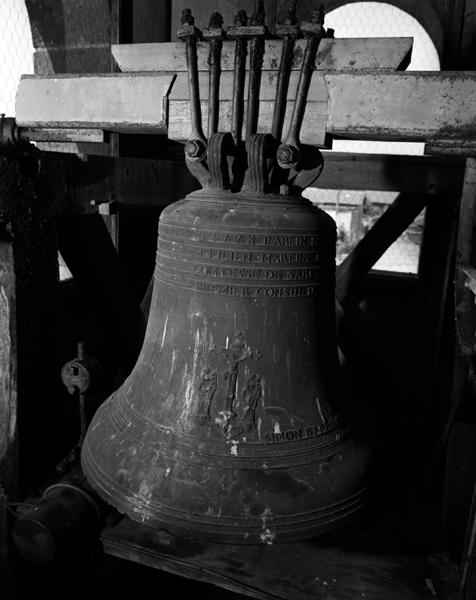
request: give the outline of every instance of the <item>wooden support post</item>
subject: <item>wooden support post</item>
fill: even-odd
[[[476,349],[476,317],[474,287],[471,281],[471,273],[476,265],[475,231],[476,227],[476,158],[467,158],[460,213],[460,223],[458,235],[456,266],[455,296],[457,346],[454,377],[465,383],[469,379],[472,389],[476,389],[476,371],[475,367]],[[463,550],[462,569],[462,588],[465,600],[474,600],[476,596],[474,585],[476,581],[476,483],[473,479],[474,492],[466,530],[466,537]],[[445,442],[456,419],[463,397],[464,387],[457,396],[451,398],[452,403],[448,419],[442,435],[441,443]]]
[[[8,544],[8,506],[7,504],[8,500],[6,495],[1,485],[0,486],[0,570],[7,564]]]
[[[140,308],[140,302],[135,298],[122,274],[117,254],[104,222],[99,214],[92,214],[61,218],[58,227],[59,250],[83,294],[88,298],[95,313],[99,315],[111,342],[118,351],[118,360],[128,373],[133,368],[142,346],[146,323]]]
[[[443,561],[429,560],[422,554],[410,556],[387,554],[383,549],[390,540],[383,541],[388,534],[380,530],[377,535],[366,530],[364,536],[351,543],[343,536],[344,543],[339,543],[339,538],[320,544],[318,540],[272,545],[228,545],[205,543],[173,536],[160,529],[151,528],[125,518],[117,526],[103,529],[102,538],[105,553],[198,581],[211,583],[222,588],[260,600],[347,600],[351,599],[392,600],[422,600],[430,596],[426,579],[438,590],[439,598],[449,598],[455,591],[454,568]],[[382,549],[374,554],[368,549],[373,547]]]
[[[18,402],[17,375],[17,337],[15,311],[16,292],[13,247],[10,237],[5,227],[2,227],[0,243],[0,371],[1,378],[0,383],[0,479],[5,498],[18,495],[19,472],[18,455],[18,429],[17,424]],[[2,163],[0,163],[0,173],[4,172]]]
[[[42,478],[53,460],[54,449],[51,444],[56,423],[55,392],[59,374],[56,353],[56,323],[57,313],[56,306],[58,270],[54,209],[46,195],[38,192],[35,174],[28,175],[25,170],[29,165],[13,159],[0,158],[0,216],[2,223],[0,234],[0,480],[7,496],[11,500],[37,483]]]
[[[476,600],[476,486],[475,484],[472,498],[472,502],[469,516],[465,542],[464,553],[462,563],[462,574],[461,585],[463,593],[463,600]]]
[[[385,388],[385,366],[368,342],[365,329],[362,310],[350,296],[365,277],[373,266],[399,236],[403,233],[425,206],[428,196],[417,194],[400,194],[336,270],[336,319],[339,347],[345,358],[345,363],[351,365],[352,379],[361,394],[361,401],[365,404],[367,409],[375,409],[372,404]]]

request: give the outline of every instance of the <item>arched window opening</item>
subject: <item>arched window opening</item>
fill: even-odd
[[[326,26],[335,29],[335,36],[339,38],[366,37],[414,37],[411,62],[407,70],[430,71],[440,71],[440,64],[437,50],[430,37],[420,23],[413,17],[399,8],[384,2],[357,2],[344,5],[329,12],[326,16]],[[365,153],[400,154],[409,154],[422,155],[424,150],[424,144],[412,142],[391,142],[340,140],[334,140],[333,150],[340,151]]]
[[[416,19],[404,11],[388,3],[382,2],[353,2],[339,7],[326,14],[326,26],[334,29],[336,38],[367,37],[413,37],[414,41],[411,61],[407,70],[436,71],[440,69],[438,52],[429,35]],[[306,190],[306,196],[325,210],[336,220],[338,233],[337,250],[337,263],[341,263],[361,239],[399,194],[398,189],[394,192],[342,190],[327,190],[315,188]],[[424,226],[425,211],[422,211],[412,224],[388,250],[373,267],[375,271],[397,272],[412,276],[418,273],[421,244]],[[333,151],[357,153],[422,155],[424,151],[424,143],[342,140],[334,140]]]

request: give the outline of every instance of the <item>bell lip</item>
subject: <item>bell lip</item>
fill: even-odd
[[[258,545],[272,543],[282,543],[313,538],[337,529],[354,519],[365,507],[369,491],[367,486],[363,486],[349,496],[320,508],[306,512],[270,517],[267,524],[262,514],[251,519],[231,516],[220,517],[177,510],[175,515],[173,508],[162,506],[157,509],[159,503],[155,502],[152,511],[150,506],[134,497],[134,505],[130,502],[131,498],[124,489],[120,494],[117,485],[107,485],[107,479],[94,462],[87,447],[83,447],[81,458],[82,468],[87,480],[101,498],[115,507],[118,512],[137,522],[142,523],[154,529],[164,530],[171,534],[201,541],[228,544],[248,544]]]

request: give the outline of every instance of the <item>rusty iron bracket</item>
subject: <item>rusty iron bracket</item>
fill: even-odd
[[[276,33],[283,41],[276,91],[275,103],[271,133],[275,139],[279,142],[281,141],[282,132],[286,110],[288,90],[292,64],[295,40],[299,38],[301,34],[297,24],[296,9],[297,0],[290,0],[288,11],[288,18],[282,23],[277,24],[276,29]]]
[[[203,39],[209,41],[210,47],[208,63],[209,65],[209,93],[208,116],[208,138],[210,139],[211,135],[218,131],[219,111],[219,90],[221,71],[221,59],[223,40],[227,37],[223,28],[223,16],[218,12],[213,12],[210,19],[209,27],[203,30]]]
[[[186,43],[186,55],[188,74],[190,105],[191,129],[190,135],[185,147],[185,151],[186,163],[190,171],[199,181],[203,187],[208,187],[210,178],[208,169],[206,164],[207,148],[207,143],[203,132],[199,84],[199,77],[197,57],[197,43],[202,37],[201,31],[195,27],[195,23],[194,18],[190,9],[183,9],[182,14],[182,25],[177,32],[177,37]]]
[[[87,354],[84,342],[78,342],[77,349],[78,356],[64,365],[61,371],[61,376],[63,383],[70,394],[77,394],[78,398],[80,422],[80,436],[78,441],[69,454],[56,465],[56,470],[63,473],[67,472],[78,459],[88,425],[88,421],[86,411],[86,404],[87,392],[94,388],[97,384],[101,376],[101,365],[95,358]]]
[[[267,35],[267,29],[265,25],[265,21],[264,0],[255,0],[255,11],[250,20],[249,35],[251,39],[250,44],[250,63],[248,93],[247,119],[246,136],[248,140],[257,132],[259,115],[260,93],[264,52],[264,42]]]
[[[300,75],[297,92],[290,124],[288,132],[283,143],[279,148],[277,154],[277,158],[279,166],[284,169],[292,169],[298,166],[302,157],[299,138],[305,110],[308,94],[313,72],[315,68],[315,61],[319,45],[322,38],[326,36],[326,32],[324,28],[324,9],[322,4],[320,8],[315,10],[310,22],[305,21],[301,23],[301,31],[307,39],[307,42]]]
[[[210,42],[209,66],[208,142],[202,129],[197,56],[197,40],[202,39],[202,34],[197,28],[190,9],[182,10],[182,24],[176,35],[185,42],[189,87],[191,130],[185,149],[186,164],[189,170],[204,188],[238,191],[242,189],[265,193],[269,192],[298,195],[320,175],[323,167],[322,155],[317,148],[301,145],[299,139],[311,80],[320,40],[328,34],[324,28],[324,8],[314,10],[311,22],[304,21],[298,28],[296,16],[296,0],[289,0],[287,21],[276,26],[277,35],[284,39],[276,91],[273,121],[270,134],[257,134],[260,104],[260,94],[265,40],[268,35],[263,0],[255,0],[255,9],[249,23],[245,11],[239,11],[235,17],[234,26],[227,29],[226,36],[235,41],[235,58],[231,123],[231,136],[218,132],[219,108],[219,93],[222,41],[225,37],[222,14],[214,12],[203,37]],[[302,34],[307,38],[307,42],[289,129],[284,141],[279,147],[284,122],[295,41]],[[250,44],[250,54],[246,130],[245,140],[242,141],[245,102],[244,93],[248,44]]]
[[[235,15],[233,27],[228,28],[227,33],[228,38],[235,40],[234,78],[233,89],[232,111],[231,124],[231,131],[236,144],[238,145],[242,139],[242,134],[244,114],[244,95],[246,71],[247,41],[246,27],[247,23],[247,16],[245,10],[241,10]]]

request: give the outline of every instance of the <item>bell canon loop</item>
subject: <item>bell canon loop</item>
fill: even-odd
[[[207,143],[206,161],[185,161],[204,188],[165,208],[160,217],[154,288],[144,344],[135,368],[120,388],[99,408],[90,425],[82,448],[82,467],[89,482],[106,501],[133,519],[170,532],[202,540],[241,544],[278,543],[312,537],[348,522],[364,506],[372,451],[363,426],[358,425],[341,390],[335,326],[335,258],[336,228],[333,219],[300,195],[301,188],[317,177],[323,167],[320,153],[293,140],[306,167],[280,168],[275,158],[280,140],[254,133],[244,143],[228,134],[213,133]],[[228,171],[229,155],[235,156],[235,167]]]

